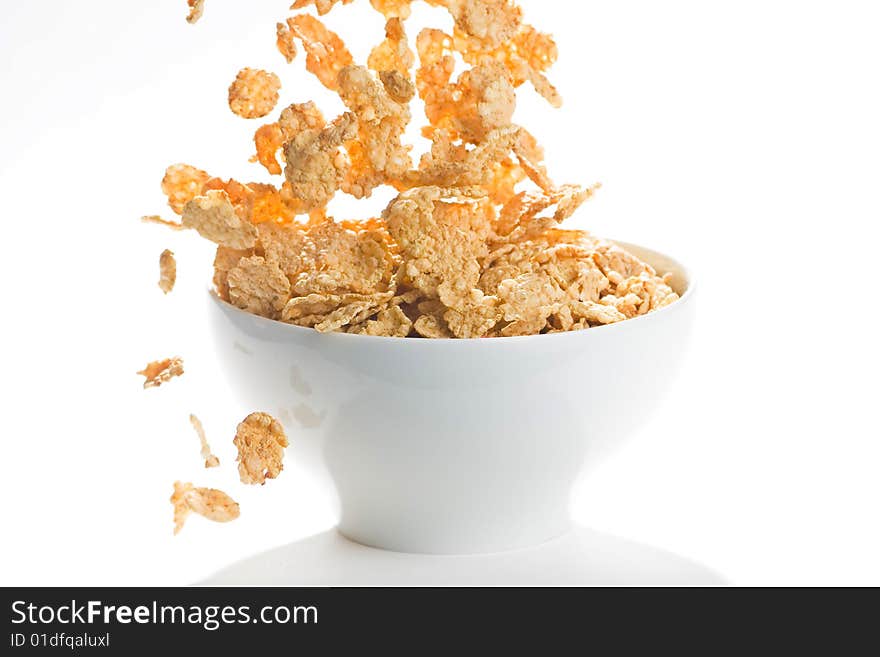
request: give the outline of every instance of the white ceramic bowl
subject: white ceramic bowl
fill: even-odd
[[[233,389],[247,409],[267,411],[282,420],[291,442],[287,457],[309,464],[317,475],[329,475],[339,499],[339,530],[350,539],[372,546],[405,552],[458,553],[492,552],[537,544],[565,533],[570,527],[569,498],[576,477],[625,441],[658,403],[680,362],[692,324],[694,285],[688,270],[667,256],[630,244],[621,244],[663,272],[673,273],[671,284],[682,298],[659,311],[617,324],[562,334],[470,340],[397,339],[343,334],[325,334],[248,314],[211,295],[211,314],[217,354]]]

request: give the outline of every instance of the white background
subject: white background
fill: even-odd
[[[708,564],[737,584],[880,584],[878,332],[880,205],[880,13],[876,2],[626,0],[575,2],[524,0],[527,20],[557,36],[561,59],[551,73],[566,100],[556,112],[523,86],[516,118],[545,143],[551,172],[558,181],[604,182],[604,189],[579,213],[577,221],[597,234],[636,241],[674,254],[697,270],[702,288],[693,348],[667,403],[637,440],[578,487],[574,515],[589,526],[666,548]],[[139,223],[141,214],[169,213],[158,186],[166,164],[184,160],[223,176],[263,179],[260,166],[247,163],[254,123],[237,118],[225,107],[226,88],[240,66],[266,67],[282,75],[284,103],[318,96],[299,59],[289,67],[274,49],[274,22],[288,14],[285,0],[209,0],[201,23],[188,26],[184,0],[60,2],[4,2],[0,17],[0,188],[2,211],[3,515],[0,584],[179,584],[192,582],[233,560],[331,527],[334,513],[308,476],[291,462],[281,477],[263,488],[238,485],[231,437],[246,411],[230,396],[212,358],[206,327],[204,288],[210,276],[210,247],[193,236]],[[220,526],[195,517],[173,538],[169,495],[175,478],[227,489],[242,503],[241,520]],[[382,19],[361,0],[328,16],[328,25],[346,33],[357,57],[382,36]],[[144,391],[135,371],[153,358],[184,355],[188,374],[160,389]],[[187,415],[200,415],[224,467],[205,472]],[[179,255],[178,287],[167,298],[156,288],[158,253],[167,246]],[[377,211],[375,206],[353,205],[359,217]],[[420,15],[448,21],[444,13],[425,9]]]

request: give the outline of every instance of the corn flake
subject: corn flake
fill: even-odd
[[[415,59],[414,53],[409,47],[402,20],[398,18],[389,18],[385,27],[386,39],[371,50],[367,63],[369,68],[377,72],[395,71],[405,78],[409,79],[409,71],[413,66]]]
[[[241,482],[247,484],[265,484],[266,479],[275,479],[283,469],[284,448],[288,447],[288,441],[281,423],[267,413],[255,412],[250,414],[238,425],[233,442],[238,451],[238,468]]]
[[[184,372],[182,359],[178,357],[173,357],[151,362],[142,370],[136,373],[144,376],[145,380],[143,386],[145,389],[153,387],[157,387],[169,381],[174,377],[182,375]]]
[[[246,249],[254,246],[257,233],[256,227],[252,224],[241,220],[225,191],[217,190],[209,190],[202,196],[198,196],[187,203],[184,208],[182,222],[183,227],[196,229],[203,237],[220,245],[235,249]]]
[[[455,20],[456,27],[466,34],[477,39],[483,44],[490,47],[496,47],[512,38],[522,22],[522,10],[510,0],[450,0],[447,4]]]
[[[316,76],[323,85],[329,89],[335,90],[337,86],[337,78],[341,70],[353,62],[352,56],[338,35],[326,28],[323,23],[313,16],[306,14],[302,14],[288,19],[287,23],[292,33],[300,39],[307,54],[306,65],[307,70]]]
[[[290,281],[277,264],[259,256],[243,257],[227,274],[226,281],[230,303],[244,310],[264,317],[273,318],[278,316],[290,297]]]
[[[373,188],[385,182],[401,179],[412,165],[409,153],[411,147],[402,143],[402,137],[410,118],[409,108],[391,98],[383,85],[367,68],[360,66],[347,66],[340,71],[338,82],[338,92],[343,102],[357,118],[357,140],[347,146],[351,164],[343,190],[359,198],[369,196]]]
[[[395,263],[384,232],[375,230],[364,230],[356,233],[330,220],[309,229],[308,235],[315,257],[311,269],[300,274],[294,283],[293,290],[299,296],[314,293],[336,293],[340,292],[371,293],[380,290],[390,279]]]
[[[191,24],[194,24],[203,16],[205,0],[186,0],[189,8],[189,12],[186,18],[187,22]]]
[[[460,190],[448,190],[438,187],[419,187],[402,193],[387,207],[383,216],[387,223],[389,231],[399,246],[404,257],[404,279],[409,286],[420,290],[430,297],[440,297],[446,304],[455,307],[456,301],[469,295],[479,279],[480,269],[478,258],[485,254],[486,243],[475,234],[456,225],[455,217],[462,217],[455,209],[443,205],[470,204],[474,200],[459,197]]]
[[[334,195],[348,169],[349,164],[340,148],[344,142],[354,138],[357,132],[357,120],[353,114],[347,113],[339,117],[321,130],[305,129],[295,135],[285,148],[285,176],[290,184],[292,193],[301,200],[303,209],[309,211],[323,207]]]
[[[286,23],[278,22],[276,25],[276,46],[279,51],[285,58],[288,63],[292,63],[297,54],[297,50],[295,41],[289,27]]]
[[[363,335],[406,338],[412,330],[413,322],[397,304],[379,312],[375,318],[349,327],[348,332]]]
[[[173,289],[176,279],[176,263],[173,252],[165,248],[160,255],[159,261],[160,277],[158,284],[163,293],[167,294]]]
[[[228,522],[240,517],[240,507],[231,497],[221,490],[210,488],[195,488],[192,483],[176,481],[174,485],[174,491],[170,499],[174,509],[174,532],[175,536],[181,529],[190,513],[194,512],[210,520],[217,522]]]
[[[169,205],[176,214],[182,214],[185,204],[202,193],[203,186],[211,177],[208,173],[190,165],[180,163],[171,165],[167,168],[161,184],[162,190],[167,196]]]
[[[242,258],[250,257],[254,253],[253,249],[234,249],[218,245],[213,263],[214,269],[213,283],[218,294],[224,301],[229,301],[228,276],[229,271],[236,267]]]
[[[278,102],[281,85],[280,80],[276,74],[260,69],[245,68],[240,70],[235,79],[229,87],[228,96],[229,106],[233,113],[243,118],[250,119],[263,117],[270,113]]]
[[[146,215],[141,217],[141,221],[145,223],[151,223],[165,226],[175,230],[182,230],[184,227],[180,223],[163,219],[160,215]]]
[[[202,424],[198,417],[191,413],[189,417],[191,423],[199,438],[201,447],[200,454],[205,461],[205,468],[218,467],[220,463],[218,458],[212,453]]]
[[[614,323],[628,318],[618,310],[612,306],[593,302],[588,302],[574,301],[569,304],[573,317],[578,318],[583,318],[592,325],[601,325]]]

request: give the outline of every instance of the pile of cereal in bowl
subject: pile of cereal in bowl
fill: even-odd
[[[396,337],[467,338],[515,336],[578,330],[621,321],[664,307],[678,298],[664,277],[628,251],[584,232],[560,227],[599,186],[559,185],[549,178],[538,141],[523,127],[512,123],[518,88],[527,83],[556,108],[561,97],[544,74],[558,57],[554,39],[523,22],[521,9],[509,0],[426,0],[428,4],[445,7],[451,16],[449,31],[426,27],[410,43],[405,28],[411,0],[370,0],[386,19],[384,40],[373,48],[364,66],[356,62],[341,38],[310,13],[299,13],[276,25],[277,46],[286,61],[294,62],[304,50],[306,69],[340,98],[347,111],[328,119],[312,101],[289,104],[255,131],[256,160],[278,183],[226,181],[188,164],[170,165],[161,184],[171,207],[182,218],[177,226],[194,230],[217,245],[213,280],[219,297],[250,313],[319,331]],[[266,117],[276,109],[283,86],[279,75],[245,67],[229,87],[229,109],[246,120]],[[366,220],[338,220],[328,216],[327,205],[340,192],[362,200],[384,185],[398,193],[380,215]],[[430,149],[416,160],[403,137],[412,119],[410,101],[420,98],[427,120],[420,133],[430,141]],[[296,0],[292,10],[314,5],[319,16],[333,10],[338,0]]]

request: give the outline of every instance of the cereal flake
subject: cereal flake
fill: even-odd
[[[145,389],[159,386],[177,376],[181,376],[184,372],[183,365],[183,360],[179,356],[151,362],[142,370],[136,373],[144,376],[145,380],[143,386]]]
[[[212,453],[202,424],[198,417],[191,413],[189,417],[191,423],[199,438],[201,447],[200,454],[205,461],[205,468],[217,467],[220,463],[218,458]]]
[[[158,284],[163,293],[167,294],[173,289],[176,279],[176,262],[172,251],[165,249],[160,255],[159,261],[160,277]]]
[[[234,443],[238,451],[237,457],[240,480],[246,484],[265,484],[266,479],[275,479],[283,469],[284,448],[288,447],[288,441],[281,423],[266,412],[254,412],[247,416],[237,427]]]
[[[196,229],[203,237],[220,245],[235,249],[246,249],[254,246],[257,233],[256,226],[240,219],[233,206],[227,193],[220,190],[208,190],[204,196],[199,196],[186,203],[181,223],[184,227]]]
[[[279,77],[275,74],[261,69],[243,68],[238,73],[228,90],[228,98],[229,106],[233,113],[243,118],[250,119],[263,117],[270,113],[278,102],[281,85]]]
[[[176,481],[174,485],[174,491],[170,499],[174,509],[174,534],[179,533],[190,513],[194,512],[214,522],[228,522],[240,517],[240,507],[231,497],[221,490],[210,488],[195,488],[192,483]]]

